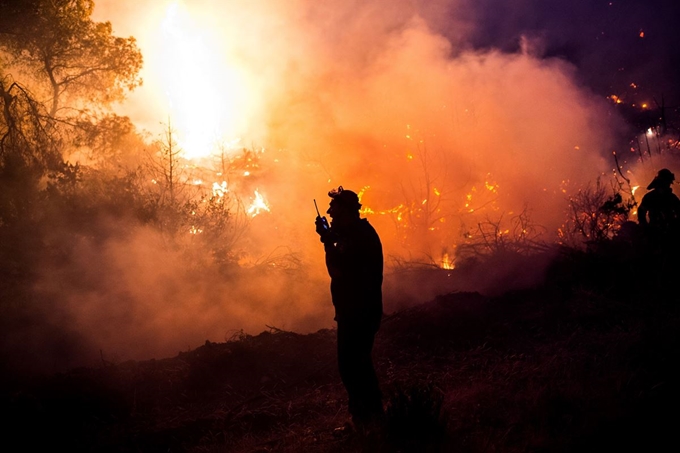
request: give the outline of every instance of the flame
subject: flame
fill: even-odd
[[[219,141],[229,141],[236,132],[238,120],[242,121],[242,113],[249,100],[248,88],[244,74],[234,65],[230,63],[230,58],[218,44],[219,40],[213,31],[207,30],[196,21],[186,5],[179,0],[174,0],[168,7],[160,28],[161,42],[155,56],[150,62],[155,73],[160,74],[160,83],[167,98],[169,113],[178,132],[178,143],[182,147],[185,158],[190,159],[209,156]]]
[[[255,198],[250,206],[247,210],[247,213],[252,217],[256,216],[262,212],[271,212],[269,207],[265,199],[262,194],[261,195],[257,189],[254,193]]]
[[[485,181],[485,188],[491,192],[496,193],[498,192],[498,185],[494,183],[488,182],[490,181]]]
[[[444,253],[441,259],[441,268],[450,270],[455,268],[455,265],[452,258],[450,258],[448,253]]]
[[[222,198],[229,192],[226,181],[222,181],[221,183],[214,182],[212,188],[212,190],[213,196],[217,197]]]
[[[357,195],[359,199],[360,204],[362,199],[362,198],[365,193],[369,188],[370,190],[370,185],[367,185],[363,187],[358,191]]]

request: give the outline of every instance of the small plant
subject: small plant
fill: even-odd
[[[458,258],[467,259],[488,256],[503,253],[514,253],[522,255],[529,255],[546,250],[547,245],[541,239],[546,229],[533,222],[526,207],[522,212],[506,221],[501,214],[497,221],[489,218],[485,221],[477,223],[477,231],[470,231],[464,235],[466,241],[458,247]]]

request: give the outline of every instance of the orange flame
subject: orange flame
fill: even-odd
[[[444,253],[441,259],[441,268],[450,270],[455,268],[455,264],[452,258],[451,259],[448,253]]]
[[[271,212],[269,207],[265,199],[261,193],[257,190],[254,191],[255,198],[250,206],[247,210],[247,212],[252,218],[263,212]]]

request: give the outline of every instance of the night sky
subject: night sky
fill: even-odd
[[[444,13],[430,10],[428,22],[454,42],[461,42],[461,50],[468,46],[478,50],[495,48],[507,51],[518,51],[523,35],[535,44],[535,51],[544,57],[558,57],[576,65],[576,78],[599,95],[606,96],[614,94],[622,98],[626,104],[660,101],[663,95],[667,108],[680,106],[680,28],[677,23],[680,18],[680,2],[673,0],[516,0],[509,2],[494,0],[459,0]],[[454,26],[443,18],[457,18]]]

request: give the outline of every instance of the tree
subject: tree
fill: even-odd
[[[107,113],[103,115],[90,115],[82,117],[74,122],[76,133],[73,137],[73,144],[78,150],[76,154],[71,156],[86,162],[100,170],[119,171],[124,171],[138,167],[141,163],[141,157],[148,144],[144,136],[138,132],[129,117]]]
[[[0,218],[11,218],[31,203],[28,194],[40,189],[44,175],[64,170],[64,153],[74,146],[81,146],[88,141],[95,143],[92,132],[109,115],[86,112],[87,107],[104,105],[123,96],[125,90],[133,88],[141,83],[138,73],[142,63],[142,58],[133,38],[119,38],[112,35],[111,23],[95,23],[90,18],[94,4],[92,0],[0,0],[0,187],[3,201],[0,211]],[[126,122],[121,118],[112,118],[108,123],[113,133],[126,131]],[[76,110],[76,116],[63,111],[66,106]]]
[[[60,113],[62,98],[68,98],[72,105],[81,104],[79,106],[108,104],[123,97],[126,90],[131,90],[140,85],[139,71],[142,65],[142,57],[133,37],[123,38],[113,36],[110,22],[95,22],[90,18],[94,5],[93,0],[0,0],[0,49],[6,52],[8,66],[30,74],[37,83],[37,88],[46,92],[49,116],[55,117]]]
[[[579,242],[591,247],[613,238],[627,220],[629,213],[633,207],[633,200],[624,200],[614,184],[610,196],[606,186],[602,184],[599,177],[594,188],[589,184],[585,189],[581,189],[569,198],[569,214],[567,220],[558,233],[561,242],[567,245],[578,246]]]
[[[28,167],[54,168],[59,162],[58,144],[59,140],[46,125],[47,114],[42,104],[35,99],[28,89],[9,77],[0,78],[0,108],[2,112],[0,116],[0,167],[12,160],[20,161]]]
[[[157,141],[158,153],[151,160],[150,171],[153,177],[154,183],[160,188],[159,198],[160,204],[172,207],[175,207],[185,188],[183,183],[184,173],[180,160],[182,150],[173,136],[174,130],[171,125],[170,121],[168,121],[163,138]]]
[[[56,171],[61,168],[61,140],[54,130],[46,125],[47,115],[42,104],[36,100],[26,88],[8,77],[2,78],[0,73],[0,227],[30,215],[29,209],[36,197],[40,180],[49,171]]]

